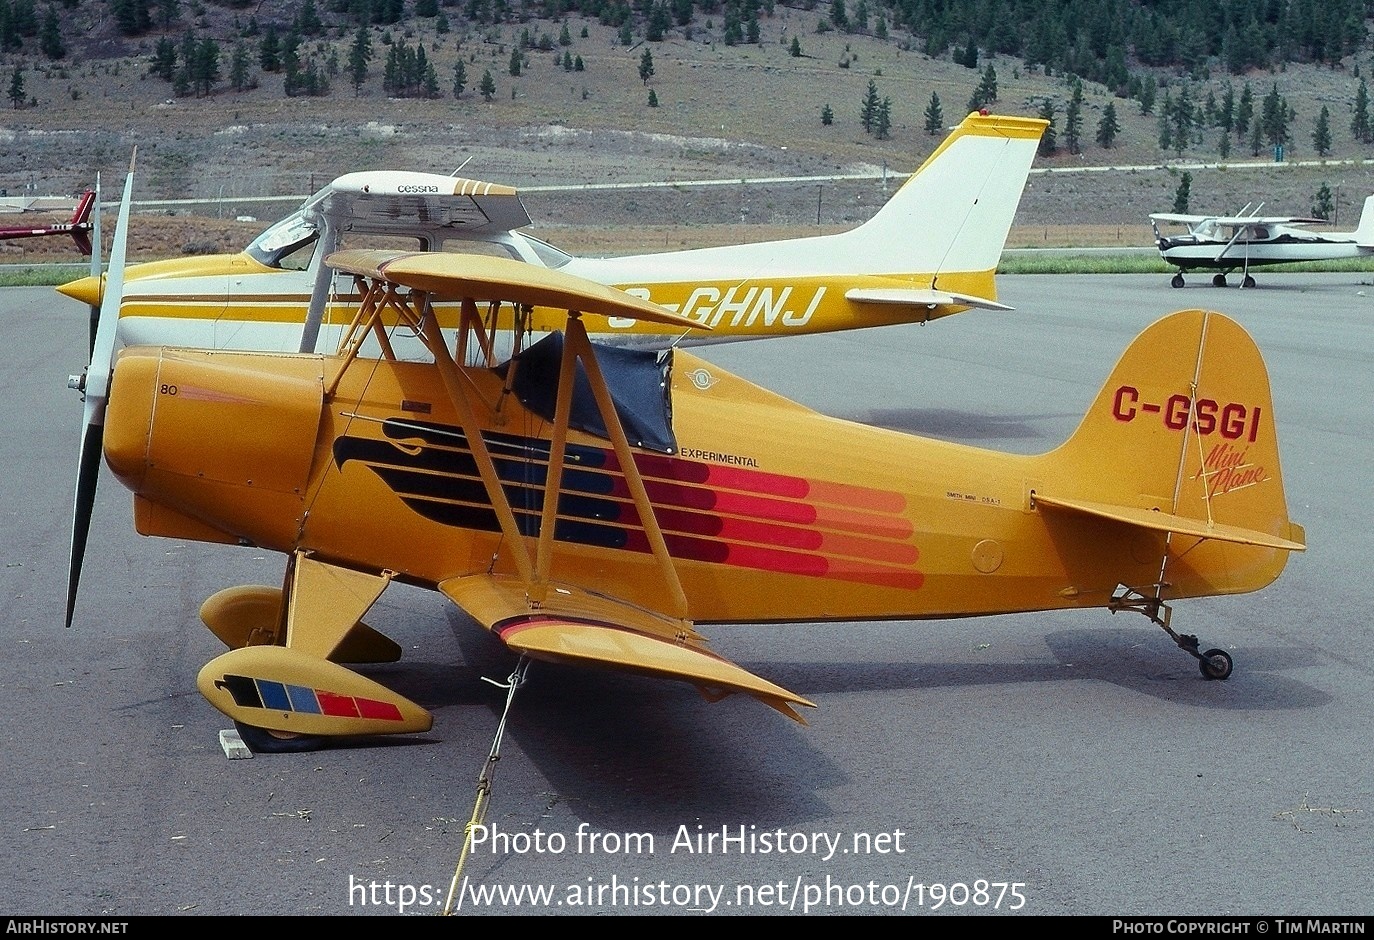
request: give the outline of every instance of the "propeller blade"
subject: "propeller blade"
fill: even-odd
[[[101,253],[103,248],[101,222],[101,189],[99,172],[97,172],[94,203],[92,209],[92,229],[90,237],[91,246],[90,255],[90,275],[98,280],[103,272]],[[93,356],[100,313],[100,306],[98,302],[90,307],[89,340],[90,349],[88,354]]]
[[[84,429],[78,463],[78,477],[75,493],[66,612],[66,626],[71,627],[81,571],[91,520],[102,455],[104,420],[124,278],[130,208],[137,148],[132,155],[122,197],[110,258],[110,272],[103,292],[92,344],[91,360],[85,375]]]

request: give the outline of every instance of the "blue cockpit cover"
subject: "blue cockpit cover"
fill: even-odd
[[[655,352],[594,344],[597,358],[626,436],[631,445],[664,453],[677,453],[673,430],[669,378],[672,358],[671,351]],[[548,335],[515,357],[517,365],[513,390],[524,406],[549,421],[554,420],[564,336],[560,331]],[[608,436],[582,363],[578,360],[570,420],[570,427],[604,438]],[[509,363],[497,369],[504,377]]]

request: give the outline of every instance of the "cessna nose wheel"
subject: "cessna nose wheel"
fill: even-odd
[[[1182,288],[1185,283],[1184,276],[1180,273],[1174,275],[1170,283],[1173,288]]]

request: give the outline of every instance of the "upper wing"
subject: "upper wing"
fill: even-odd
[[[668,617],[569,585],[550,585],[541,601],[532,599],[529,585],[517,578],[492,575],[474,575],[449,579],[439,584],[441,592],[517,652],[542,660],[596,665],[682,680],[697,686],[709,699],[737,692],[747,693],[799,722],[805,723],[793,706],[814,707],[814,703],[764,679],[711,651],[689,621]]]

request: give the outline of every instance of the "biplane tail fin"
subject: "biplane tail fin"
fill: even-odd
[[[1303,529],[1288,518],[1268,374],[1258,347],[1240,324],[1218,313],[1190,309],[1167,316],[1146,329],[1126,350],[1076,431],[1064,445],[1045,456],[1044,472],[1031,484],[1029,498],[1038,511],[1100,525],[1103,519],[1140,530],[1139,552],[1160,552],[1164,596],[1237,593],[1259,589],[1276,579],[1291,552],[1305,549]]]

